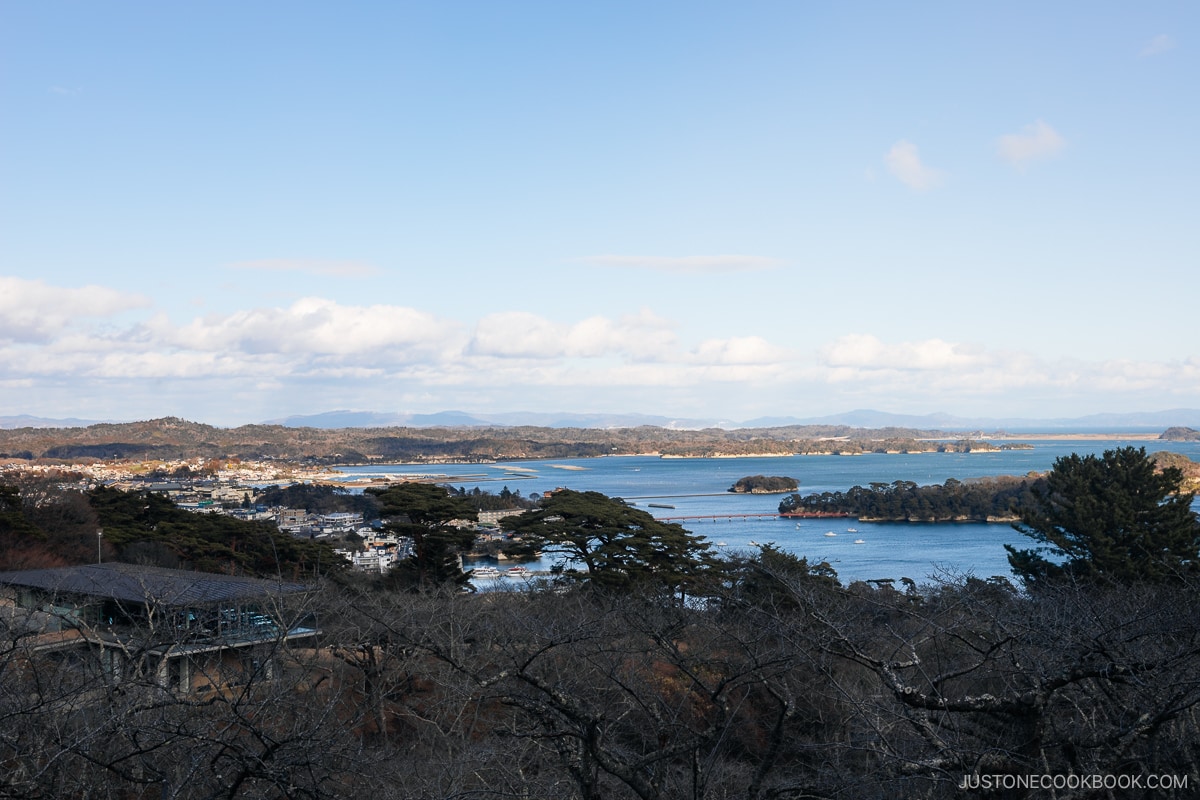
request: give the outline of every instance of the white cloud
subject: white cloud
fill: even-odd
[[[655,361],[669,359],[678,349],[678,343],[670,322],[654,314],[648,309],[642,309],[638,314],[624,315],[615,321],[605,317],[598,316],[583,320],[570,328],[566,341],[567,355],[578,357],[600,357],[608,355],[620,355],[640,361]]]
[[[964,367],[979,364],[987,358],[972,347],[949,343],[939,339],[893,344],[886,344],[872,335],[848,335],[829,344],[822,352],[822,360],[831,367],[851,367],[859,369],[934,370]]]
[[[937,187],[944,181],[944,175],[942,171],[924,164],[921,160],[917,147],[910,142],[902,140],[893,145],[885,157],[885,162],[890,173],[904,184],[915,190],[924,191]]]
[[[706,340],[689,352],[681,348],[668,324],[646,311],[614,321],[598,317],[572,325],[556,325],[532,314],[500,314],[482,321],[467,353],[471,358],[497,357],[488,361],[473,361],[479,372],[471,377],[478,382],[485,373],[487,384],[553,386],[636,387],[683,387],[717,383],[757,384],[794,373],[795,354],[756,336]]]
[[[616,321],[600,316],[592,317],[571,325],[553,322],[531,312],[504,312],[488,315],[479,321],[467,350],[470,355],[530,359],[595,358],[618,356],[640,360],[655,360],[666,358],[678,347],[669,323],[645,309],[637,314],[623,316]]]
[[[901,402],[928,409],[973,404],[983,400],[992,404],[1003,403],[1010,408],[1017,398],[1050,398],[1059,403],[1068,398],[1141,398],[1141,402],[1155,404],[1170,396],[1182,404],[1200,401],[1200,358],[1176,362],[1134,361],[1087,361],[1076,359],[1045,360],[1032,353],[993,350],[935,339],[916,342],[886,343],[871,335],[855,335],[840,338],[823,348],[818,356],[827,389],[868,403],[890,408]]]
[[[529,312],[500,312],[486,316],[478,322],[468,349],[472,354],[510,358],[525,358],[544,359],[562,357],[566,352],[565,340],[569,328]]]
[[[261,308],[197,318],[179,327],[161,313],[122,329],[63,328],[37,341],[28,339],[0,349],[0,377],[25,375],[133,379],[168,379],[234,377],[294,379],[302,376],[367,378],[395,375],[421,364],[440,364],[459,358],[467,337],[459,323],[400,306],[345,306],[320,298],[305,298],[286,308]]]
[[[1152,57],[1166,52],[1173,49],[1176,44],[1172,37],[1165,34],[1159,34],[1152,39],[1142,50],[1140,54],[1143,57]]]
[[[1163,385],[1174,379],[1181,371],[1192,371],[1195,376],[1194,370],[1188,370],[1187,365],[1175,365],[1158,362],[1138,362],[1127,360],[1114,360],[1101,363],[1096,372],[1095,385],[1099,390],[1120,392],[1143,390]]]
[[[1065,141],[1061,135],[1045,122],[1039,120],[1033,124],[1025,126],[1021,133],[1001,136],[998,141],[997,149],[1000,156],[1014,166],[1022,167],[1030,161],[1058,154],[1065,146]]]
[[[749,272],[775,269],[784,263],[777,259],[759,256],[730,254],[725,255],[668,257],[625,255],[604,255],[581,258],[582,262],[599,266],[632,268],[686,274]]]
[[[390,352],[399,349],[411,355],[419,351],[437,351],[458,338],[459,325],[412,308],[382,305],[364,306],[346,306],[321,298],[302,298],[287,308],[257,308],[226,315],[213,315],[197,319],[178,329],[160,319],[149,324],[166,341],[179,348],[214,351],[234,350],[251,354],[359,355],[387,358]]]
[[[727,338],[704,341],[697,349],[695,355],[697,363],[712,365],[769,365],[792,360],[794,356],[784,348],[778,347],[757,336]]]
[[[263,259],[232,263],[229,267],[235,270],[281,272],[296,272],[319,276],[350,278],[370,277],[381,273],[380,269],[372,265],[351,261],[304,259]]]
[[[486,406],[491,398],[548,409],[578,408],[580,403],[672,414],[686,405],[694,413],[721,396],[727,408],[775,409],[785,414],[802,398],[825,405],[944,408],[1009,402],[1008,398],[1144,397],[1186,406],[1200,401],[1200,362],[1047,360],[1036,354],[996,350],[940,338],[893,342],[865,333],[840,337],[809,355],[754,334],[682,342],[675,324],[646,308],[631,314],[560,321],[525,311],[503,311],[472,322],[439,317],[415,308],[386,305],[346,305],[313,296],[293,303],[190,318],[178,325],[162,312],[131,321],[113,317],[146,302],[103,287],[63,288],[3,277],[0,284],[0,356],[0,399],[11,407],[51,399],[65,409],[87,397],[89,409],[105,403],[104,416],[127,419],[132,404],[171,413],[183,410],[163,398],[199,398],[225,415],[250,414],[250,402],[264,409],[283,401],[308,411],[380,401],[367,398],[421,397],[423,407]],[[239,421],[279,415],[274,409]]]
[[[102,318],[149,305],[148,299],[138,295],[125,294],[112,289],[93,285],[75,288],[51,286],[39,281],[0,276],[0,340],[32,342],[43,342],[60,333],[78,318]]]

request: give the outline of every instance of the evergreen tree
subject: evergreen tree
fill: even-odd
[[[23,502],[17,487],[8,485],[0,485],[0,571],[45,566],[42,562],[54,556],[47,545],[47,535],[27,520],[23,512]]]
[[[345,569],[347,563],[324,542],[298,539],[279,530],[273,523],[241,520],[221,514],[197,514],[178,508],[166,497],[157,493],[126,492],[107,487],[99,487],[88,492],[88,500],[104,533],[104,547],[115,549],[117,560],[145,563],[148,558],[161,565],[182,566],[200,571],[251,575],[265,577],[282,575],[293,581],[314,574],[327,574]]]
[[[458,520],[475,521],[478,515],[471,503],[445,487],[430,484],[404,483],[381,490],[369,489],[379,500],[386,530],[411,539],[413,543],[413,554],[395,565],[388,577],[391,585],[396,588],[417,591],[428,590],[447,585],[463,586],[470,576],[461,568],[461,554],[473,547],[475,536],[474,530],[460,528],[450,523]]]
[[[1200,565],[1200,523],[1191,508],[1193,494],[1181,492],[1182,474],[1176,467],[1157,471],[1143,448],[1126,447],[1105,452],[1101,457],[1072,455],[1058,458],[1043,487],[1034,489],[1035,501],[1022,509],[1022,524],[1014,526],[1042,546],[1021,551],[1006,545],[1012,570],[1028,584],[1064,577],[1089,579],[1102,577],[1124,583],[1177,580],[1196,573]]]
[[[827,562],[810,564],[807,559],[782,550],[772,543],[761,545],[752,555],[732,558],[727,565],[728,585],[726,595],[727,603],[742,608],[748,607],[776,613],[793,613],[801,607],[798,587],[834,590],[840,586],[836,572]]]
[[[716,562],[707,542],[678,525],[659,521],[646,512],[595,491],[559,490],[547,496],[538,508],[524,513],[512,522],[521,541],[506,550],[513,555],[530,555],[539,551],[560,556],[562,561],[557,569],[568,577],[610,587],[622,587],[645,581],[658,582],[682,593],[689,590],[710,575]]]

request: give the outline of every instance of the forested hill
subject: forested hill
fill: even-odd
[[[781,454],[804,452],[867,452],[875,450],[925,450],[959,446],[978,448],[985,445],[921,441],[946,436],[936,431],[897,429],[862,429],[839,426],[791,426],[774,428],[678,430],[649,426],[614,429],[520,427],[408,428],[404,427],[325,429],[256,424],[226,429],[170,417],[142,422],[94,425],[82,428],[25,428],[0,430],[0,457],[30,459],[144,459],[213,458],[274,459],[297,462],[310,461],[329,464],[381,461],[477,461],[532,458],[557,458],[646,453],[682,456]]]
[[[783,500],[779,507],[781,513],[803,516],[847,515],[866,521],[902,521],[925,522],[968,521],[1016,521],[1020,516],[1020,508],[1033,506],[1037,493],[1046,491],[1045,476],[1032,474],[1025,476],[999,476],[962,481],[952,478],[941,484],[920,486],[914,482],[899,480],[889,483],[873,483],[866,487],[856,485],[847,491],[829,491],[807,495],[793,494]],[[1200,465],[1178,453],[1158,452],[1147,457],[1155,470],[1178,470],[1181,490],[1194,492],[1200,473]]]
[[[964,521],[1014,521],[1019,519],[1019,508],[1032,505],[1035,491],[1044,486],[1044,479],[1003,476],[964,482],[951,478],[941,485],[920,486],[910,481],[896,481],[890,484],[874,483],[869,487],[855,486],[846,491],[826,492],[804,496],[793,494],[780,503],[780,513],[804,516],[844,515],[856,517],[862,521],[896,521],[929,522]]]
[[[0,570],[35,569],[112,560],[210,572],[303,580],[344,570],[347,562],[325,542],[300,539],[280,531],[274,523],[245,521],[221,514],[197,514],[177,507],[161,493],[125,492],[103,486],[84,492],[59,489],[50,482],[23,487],[0,485]]]

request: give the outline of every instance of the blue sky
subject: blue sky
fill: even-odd
[[[862,407],[904,413],[1045,417],[1200,407],[1200,340],[1196,327],[1200,154],[1200,7],[1194,3],[472,2],[0,2],[0,412],[122,420],[175,415],[225,426],[332,409],[625,412],[740,420],[765,415],[819,416]]]

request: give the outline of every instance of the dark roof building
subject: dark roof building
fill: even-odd
[[[214,690],[258,675],[273,675],[275,655],[292,640],[318,636],[313,613],[302,602],[310,587],[296,583],[118,563],[110,563],[47,569],[0,572],[0,628],[6,625],[34,651],[82,649],[91,653],[105,676],[116,682],[137,675],[151,675],[158,686],[186,693],[204,688]]]
[[[175,608],[238,601],[266,600],[305,591],[309,588],[302,584],[113,562],[109,563],[45,569],[0,572],[0,585],[28,588],[59,595],[72,595],[127,603]]]

